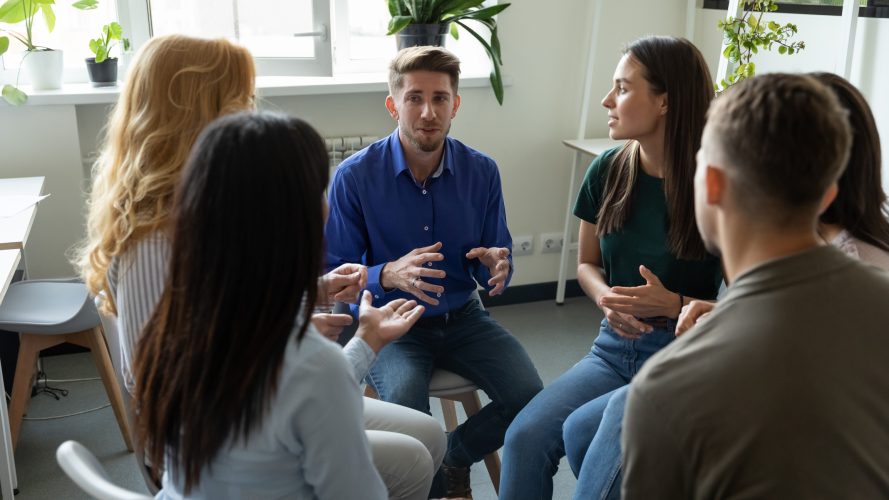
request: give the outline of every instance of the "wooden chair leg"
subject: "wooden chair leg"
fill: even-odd
[[[485,464],[494,488],[495,492],[499,494],[499,485],[501,464],[498,452],[494,451],[484,457]],[[480,411],[481,407],[481,401],[477,391],[472,391],[471,394],[467,394],[459,399],[460,400],[468,417],[474,415]]]
[[[34,376],[34,371],[39,353],[39,347],[30,335],[21,335],[20,345],[14,379],[9,410],[9,417],[12,445],[14,451],[19,436],[24,414],[31,396],[32,381]]]
[[[65,342],[65,335],[44,335],[21,333],[20,338],[20,345],[9,411],[11,438],[15,448],[26,409],[30,400],[32,386],[35,373],[34,369],[37,363],[39,353],[43,350]]]
[[[373,399],[379,399],[379,396],[375,389],[369,384],[368,383],[365,387],[364,392],[364,396]]]
[[[95,364],[103,383],[128,451],[134,451],[127,417],[127,412],[116,377],[101,327],[97,327],[85,333],[89,341],[90,347]]]
[[[457,421],[456,406],[454,401],[440,397],[441,406],[447,432],[451,432],[458,426]]]

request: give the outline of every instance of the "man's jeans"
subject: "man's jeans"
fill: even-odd
[[[674,339],[675,321],[656,318],[663,326],[637,340],[622,338],[612,330],[606,320],[602,321],[599,333],[590,353],[535,397],[517,416],[507,432],[501,475],[500,499],[551,499],[553,487],[552,478],[562,457],[568,452],[570,464],[576,476],[582,469],[589,472],[578,485],[577,498],[620,498],[620,441],[619,428],[623,411],[622,398],[616,398],[619,408],[607,405],[615,392],[626,386],[648,358]],[[595,458],[587,455],[595,435]],[[619,411],[616,420],[612,410]]]
[[[525,350],[515,338],[488,315],[477,299],[471,298],[465,305],[444,315],[421,319],[405,336],[387,346],[381,351],[368,376],[368,381],[376,390],[382,400],[398,404],[429,413],[429,382],[434,367],[449,370],[471,381],[487,394],[491,402],[450,433],[444,463],[450,466],[467,467],[501,447],[507,427],[516,415],[542,388],[542,382]]]

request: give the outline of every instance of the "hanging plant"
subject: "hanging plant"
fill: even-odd
[[[776,46],[779,54],[793,55],[806,47],[804,41],[790,41],[798,32],[797,26],[792,23],[780,24],[773,21],[763,21],[763,15],[779,10],[776,0],[742,0],[743,14],[739,17],[728,17],[718,22],[718,27],[723,31],[726,47],[723,52],[723,56],[736,65],[734,72],[716,84],[716,91],[721,92],[738,82],[754,75],[756,68],[752,58],[761,49],[770,51]]]

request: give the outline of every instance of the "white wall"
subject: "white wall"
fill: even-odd
[[[463,104],[454,123],[451,135],[493,156],[500,166],[510,228],[514,236],[562,231],[572,155],[560,142],[576,135],[580,113],[581,87],[594,3],[588,0],[553,0],[543,16],[538,5],[516,1],[500,18],[505,73],[511,80],[503,107],[498,106],[489,88],[475,88],[462,90]],[[613,70],[625,44],[644,34],[684,35],[686,0],[605,0],[598,38],[587,135],[593,137],[606,135],[605,112],[598,102],[609,87]],[[93,152],[108,109],[105,105],[77,106],[76,119],[80,142],[55,150],[12,126],[10,110],[0,105],[0,137],[6,137],[0,158],[0,177],[31,175],[62,169],[73,179],[83,176],[79,159],[71,155]],[[384,93],[269,98],[261,107],[287,111],[310,121],[326,136],[387,135],[395,126],[383,108]],[[51,213],[48,204],[40,209],[34,232],[45,235],[30,247],[45,246],[46,250],[30,259],[32,274],[42,276],[71,274],[61,253],[79,237],[82,206],[71,193],[63,206]],[[878,67],[877,44],[889,47],[889,20],[860,20],[859,45],[853,69],[877,113],[885,141],[889,133],[889,96],[875,93],[889,81],[889,69]],[[515,285],[553,281],[557,278],[559,254],[539,254],[539,240],[535,240],[535,255],[516,257]],[[695,38],[715,70],[721,36],[715,26],[721,12],[697,9]],[[815,30],[808,32],[808,20],[797,19],[808,53],[817,64],[828,58],[822,52],[833,49],[828,41],[838,39]],[[21,155],[43,158],[12,169],[5,147],[17,148]],[[61,122],[38,117],[40,106],[20,109],[48,128],[73,126],[70,121]],[[76,180],[54,181],[56,191],[63,187],[72,193],[80,193]],[[763,71],[769,64],[757,61]],[[49,218],[65,222],[53,225]]]

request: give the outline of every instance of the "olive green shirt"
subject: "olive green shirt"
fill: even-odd
[[[866,499],[889,498],[889,303],[889,273],[849,258],[832,246],[824,246],[762,264],[739,275],[709,317],[652,357],[631,383],[623,424],[623,499]]]
[[[632,194],[632,201],[628,215],[622,228],[599,238],[605,276],[609,286],[638,286],[646,284],[639,271],[639,266],[644,265],[656,275],[668,290],[689,297],[711,301],[716,298],[723,277],[719,259],[713,256],[697,261],[678,259],[668,248],[669,217],[663,180],[649,175],[640,168]],[[587,172],[576,201],[574,215],[592,224],[597,224],[608,171],[618,147],[605,152],[593,160]]]

